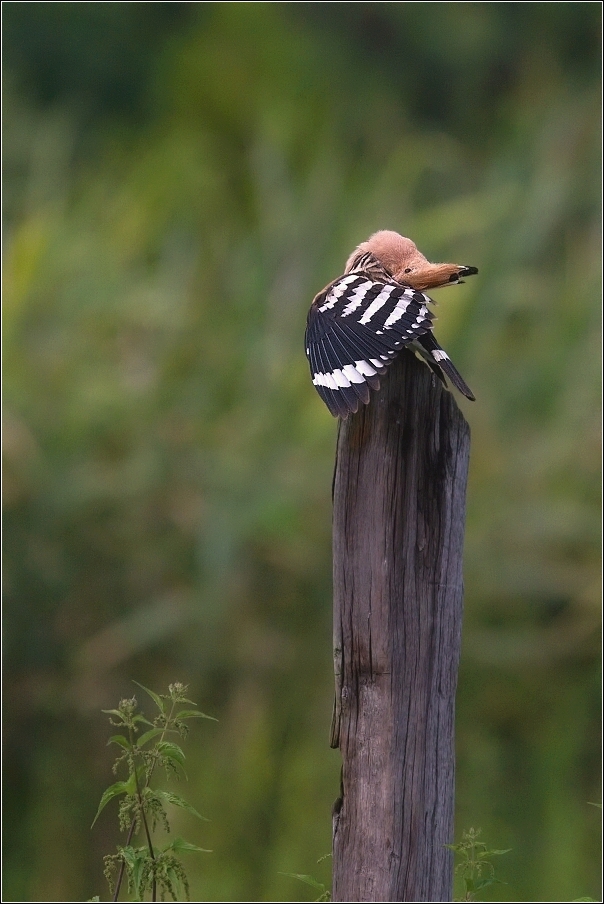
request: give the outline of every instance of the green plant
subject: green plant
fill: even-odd
[[[315,904],[319,902],[331,902],[331,892],[324,884],[315,879],[311,876],[306,874],[296,874],[283,872],[281,875],[296,879],[320,892],[319,898],[315,899]]]
[[[488,850],[486,844],[477,840],[482,830],[472,828],[462,833],[462,840],[456,844],[446,846],[462,859],[455,867],[455,873],[461,877],[464,885],[464,894],[460,901],[476,901],[476,893],[495,883],[504,884],[495,877],[494,865],[490,862],[492,857],[508,853],[510,849],[502,850]]]
[[[320,892],[319,898],[315,899],[315,904],[319,902],[331,902],[331,892],[325,885],[309,875],[305,874],[297,874],[285,872],[282,872],[281,875],[296,879]],[[321,863],[332,856],[331,852],[324,855],[318,859],[317,863]]]
[[[204,819],[188,802],[174,792],[151,787],[151,781],[157,766],[164,768],[167,778],[178,778],[184,771],[185,755],[180,745],[166,738],[170,735],[186,736],[188,732],[187,722],[194,718],[214,719],[197,710],[180,706],[197,706],[186,697],[187,686],[175,682],[169,686],[167,695],[159,695],[139,684],[159,710],[150,722],[139,709],[136,697],[121,700],[117,709],[107,710],[112,725],[122,729],[123,733],[113,734],[108,743],[117,745],[121,750],[113,766],[114,775],[125,766],[128,774],[126,780],[114,782],[103,794],[93,824],[110,801],[117,797],[122,797],[119,807],[119,823],[121,831],[127,831],[126,844],[117,848],[117,853],[105,856],[105,873],[114,903],[118,899],[125,875],[129,893],[138,901],[143,901],[148,893],[155,902],[159,893],[162,901],[169,895],[174,901],[184,894],[189,900],[189,883],[179,855],[186,852],[201,852],[205,850],[178,837],[160,848],[152,837],[159,823],[168,834],[170,827],[165,805],[176,806],[199,818]],[[146,843],[138,847],[132,845],[132,840],[142,829]],[[143,726],[149,727],[140,735]]]

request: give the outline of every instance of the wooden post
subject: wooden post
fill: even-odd
[[[334,806],[333,868],[333,900],[343,902],[448,901],[452,899],[452,853],[444,846],[453,841],[454,793],[454,706],[460,648],[463,588],[462,567],[466,485],[469,456],[469,428],[453,397],[411,353],[403,353],[390,368],[379,393],[355,415],[340,425],[334,481],[333,549],[334,565],[334,654],[336,693],[331,744],[342,751],[342,794]]]

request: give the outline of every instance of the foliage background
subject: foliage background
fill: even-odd
[[[301,343],[312,296],[341,270],[349,250],[379,227],[412,235],[427,256],[478,265],[479,277],[440,296],[438,334],[479,398],[463,407],[473,434],[466,543],[466,618],[458,701],[458,830],[479,825],[489,846],[513,850],[500,861],[495,900],[565,900],[599,893],[599,810],[599,784],[600,416],[600,3],[16,3],[4,3],[4,660],[5,900],[80,900],[105,891],[101,859],[118,841],[111,808],[89,832],[102,789],[111,782],[105,708],[132,694],[132,677],[159,691],[171,680],[188,681],[192,698],[221,721],[196,725],[189,743],[189,784],[183,792],[212,822],[175,827],[214,853],[190,864],[194,899],[201,900],[301,900],[314,894],[279,872],[309,873],[329,884],[330,822],[330,807],[338,792],[339,755],[327,745],[332,700],[330,502],[335,425],[310,385]]]

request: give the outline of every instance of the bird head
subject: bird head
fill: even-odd
[[[351,272],[363,256],[369,254],[390,274],[395,281],[421,291],[429,289],[463,282],[463,277],[478,273],[477,268],[464,265],[448,263],[431,263],[418,249],[414,242],[393,231],[384,230],[374,233],[366,242],[361,243],[349,257],[345,273]]]

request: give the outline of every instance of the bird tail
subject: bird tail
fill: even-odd
[[[449,357],[436,340],[432,332],[427,332],[416,339],[423,349],[429,355],[427,363],[434,369],[434,364],[443,373],[448,377],[453,384],[464,396],[470,400],[475,401],[474,395],[453,364]]]

